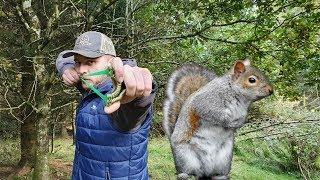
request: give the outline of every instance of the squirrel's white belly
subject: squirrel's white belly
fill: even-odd
[[[230,169],[232,154],[233,143],[234,135],[234,131],[229,129],[228,130],[222,127],[210,127],[206,128],[203,128],[196,133],[192,138],[190,142],[196,148],[195,152],[199,161],[201,165],[201,171],[208,175],[218,174],[222,174],[229,171]]]

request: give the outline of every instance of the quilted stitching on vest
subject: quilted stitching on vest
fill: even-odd
[[[76,125],[76,146],[73,171],[72,179],[80,180],[95,179],[129,180],[144,180],[149,179],[148,175],[147,162],[148,155],[147,151],[148,135],[152,117],[152,113],[150,109],[145,121],[137,131],[129,133],[118,131],[114,126],[109,116],[103,112],[104,105],[102,100],[94,94],[91,94],[84,98],[80,104],[77,112]],[[107,92],[112,88],[107,85]]]

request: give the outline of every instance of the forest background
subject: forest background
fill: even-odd
[[[69,179],[74,145],[67,133],[73,131],[74,112],[81,95],[74,89],[64,86],[56,71],[55,62],[57,55],[65,49],[72,49],[76,37],[83,32],[91,30],[103,32],[113,40],[119,57],[137,59],[139,66],[149,68],[158,84],[158,90],[155,105],[155,115],[151,132],[150,157],[150,175],[156,179],[174,178],[174,169],[168,143],[161,127],[164,92],[168,77],[174,69],[188,62],[195,62],[221,75],[229,69],[235,60],[249,58],[254,65],[266,72],[275,88],[275,94],[271,97],[255,104],[251,109],[247,125],[237,132],[234,163],[232,178],[237,179],[293,179],[320,179],[320,126],[319,72],[320,66],[320,0],[246,0],[242,1],[230,0],[226,1],[210,0],[90,0],[6,0],[0,2],[0,179],[9,177],[43,179]],[[277,174],[286,174],[281,177]]]

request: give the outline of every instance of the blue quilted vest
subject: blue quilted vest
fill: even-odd
[[[113,124],[111,118],[104,111],[104,105],[102,99],[96,95],[91,93],[83,98],[78,108],[76,120],[76,146],[73,167],[72,179],[77,180],[103,179],[122,180],[145,180],[149,179],[148,175],[147,162],[148,155],[147,151],[148,135],[152,117],[152,110],[150,110],[144,122],[139,129],[133,132],[120,132]],[[110,83],[98,89],[104,93],[109,92],[112,88],[112,84]]]

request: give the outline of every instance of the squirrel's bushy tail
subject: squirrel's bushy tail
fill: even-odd
[[[194,64],[187,64],[174,71],[170,77],[167,84],[166,93],[166,98],[164,102],[163,111],[164,115],[163,126],[166,134],[169,138],[173,131],[174,127],[179,115],[181,109],[183,105],[186,100],[191,94],[199,89],[216,77],[215,73],[208,70],[198,65]]]

